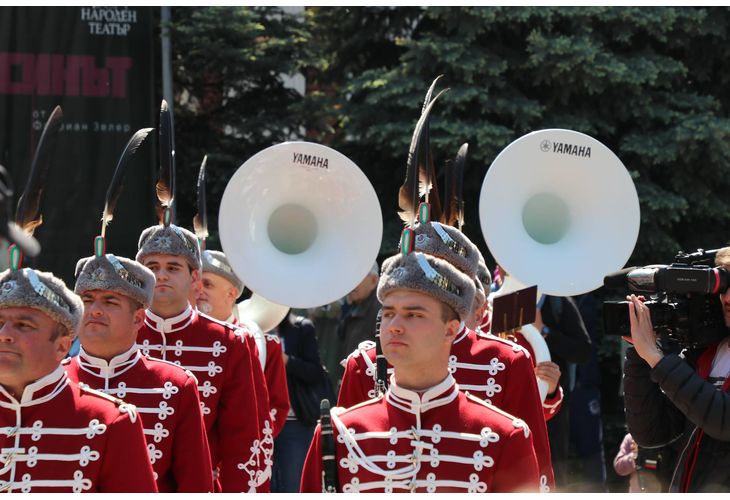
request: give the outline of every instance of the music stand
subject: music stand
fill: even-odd
[[[512,293],[494,298],[493,302],[492,323],[491,331],[495,333],[513,332],[524,325],[534,323],[536,316],[537,286],[535,285]]]

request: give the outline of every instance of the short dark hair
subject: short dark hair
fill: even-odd
[[[125,297],[130,305],[130,307],[132,311],[136,311],[140,309],[145,309],[144,305],[138,301],[128,296],[125,296]]]
[[[66,326],[60,323],[56,322],[52,332],[49,340],[52,342],[61,337],[70,336],[70,332]]]
[[[459,321],[460,319],[456,311],[449,305],[445,303],[441,302],[441,314],[442,320],[446,323],[450,321],[455,320]]]

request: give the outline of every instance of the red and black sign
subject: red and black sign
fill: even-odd
[[[61,276],[72,286],[75,263],[79,258],[93,254],[93,239],[99,232],[105,194],[118,158],[130,136],[140,128],[155,127],[159,102],[155,102],[154,55],[159,52],[159,44],[154,35],[154,8],[144,7],[1,7],[0,12],[0,162],[12,175],[17,199],[25,185],[34,151],[46,119],[56,104],[62,107],[64,116],[55,158],[43,198],[43,225],[34,232],[42,247],[41,256],[25,263]],[[153,207],[156,157],[156,145],[153,133],[130,165],[123,192],[107,236],[109,252],[133,258],[138,237],[143,228],[155,222]]]

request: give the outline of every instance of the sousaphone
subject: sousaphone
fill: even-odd
[[[548,129],[530,133],[512,142],[497,156],[485,176],[480,196],[479,213],[483,236],[494,258],[507,273],[502,288],[490,295],[490,299],[534,285],[538,285],[538,295],[571,296],[589,292],[601,286],[604,276],[622,268],[633,251],[639,233],[640,213],[638,196],[631,176],[617,156],[596,139],[575,131],[560,129]],[[537,362],[550,360],[549,350],[540,333],[531,325],[524,325],[521,330],[535,352]],[[547,392],[547,383],[537,380],[543,401]]]
[[[548,129],[527,134],[508,145],[496,158],[487,172],[481,190],[479,208],[480,222],[484,238],[495,260],[518,281],[531,285],[537,284],[541,293],[558,296],[571,296],[586,293],[602,286],[604,276],[622,268],[631,255],[638,237],[640,213],[638,196],[631,176],[617,156],[596,139],[575,131],[560,129]]]
[[[382,236],[382,214],[375,190],[356,164],[340,153],[326,146],[307,142],[287,142],[270,147],[256,154],[238,169],[228,183],[222,198],[219,213],[219,231],[222,248],[238,277],[256,294],[273,303],[295,308],[310,308],[333,302],[349,293],[368,273],[379,252]]]
[[[281,322],[291,309],[287,306],[274,303],[257,294],[253,294],[250,298],[243,301],[237,304],[237,311],[240,318],[246,318],[257,323],[262,332],[269,332]]]
[[[267,353],[266,350],[266,342],[264,334],[270,331],[280,323],[288,313],[290,309],[289,307],[274,303],[257,294],[253,293],[251,297],[237,304],[234,312],[239,322],[248,326],[256,342],[262,367],[265,367]]]

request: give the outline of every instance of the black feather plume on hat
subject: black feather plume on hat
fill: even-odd
[[[445,185],[444,208],[443,215],[441,222],[447,225],[458,228],[460,231],[464,224],[463,178],[466,164],[468,149],[468,143],[464,143],[459,149],[454,162],[446,165],[445,174]]]
[[[205,155],[200,167],[197,183],[197,199],[198,211],[193,220],[194,231],[201,243],[203,247],[205,239],[208,237],[208,230],[206,204],[206,171],[207,155]]]
[[[405,179],[403,184],[399,190],[399,206],[401,210],[399,216],[409,228],[415,223],[418,216],[419,192],[419,161],[423,152],[424,146],[423,141],[425,126],[428,122],[430,117],[430,113],[435,103],[449,89],[444,89],[435,97],[430,101],[416,124],[409,149]]]
[[[424,197],[426,202],[431,205],[431,216],[432,220],[440,220],[442,215],[442,208],[438,190],[432,149],[430,143],[430,126],[429,121],[426,121],[423,131],[421,149],[424,154],[420,157],[418,162],[419,178],[419,197]],[[427,92],[422,109],[422,114],[426,111],[437,83],[444,75],[439,75],[433,81]]]
[[[123,187],[123,183],[127,170],[127,166],[134,155],[149,134],[154,128],[147,128],[139,130],[131,137],[118,161],[117,165],[106,194],[105,203],[102,219],[101,236],[105,238],[105,232],[108,225],[113,219],[114,211]]]
[[[167,226],[175,221],[172,220],[172,210],[175,192],[175,164],[174,157],[175,153],[173,140],[172,117],[167,103],[164,99],[161,104],[160,114],[159,137],[159,150],[160,172],[158,181],[156,185],[156,193],[158,201],[157,211],[160,224]]]
[[[40,252],[40,245],[37,240],[23,231],[11,220],[11,216],[13,209],[13,197],[14,191],[11,178],[6,169],[0,164],[0,235],[11,243],[17,245],[23,254],[33,257],[37,256]]]
[[[42,194],[46,184],[49,170],[54,159],[58,135],[62,123],[63,113],[60,106],[56,106],[49,117],[45,125],[32,160],[31,169],[24,191],[18,201],[15,220],[17,225],[28,235],[32,235],[35,229],[42,224],[42,216],[40,208]]]

